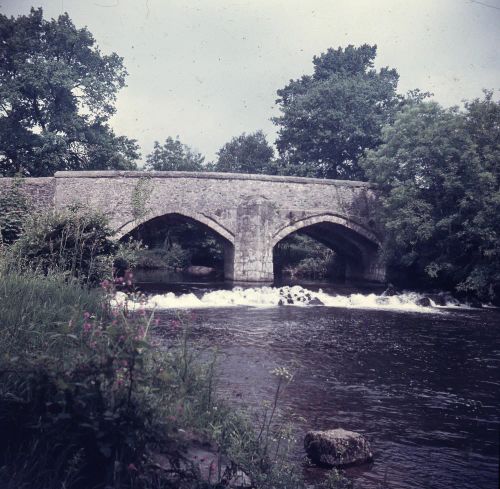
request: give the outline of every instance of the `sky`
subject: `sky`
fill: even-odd
[[[414,88],[434,92],[434,99],[445,106],[458,105],[465,99],[481,97],[483,88],[494,90],[496,99],[500,98],[500,0],[135,0],[0,0],[0,13],[11,16],[27,14],[31,6],[42,7],[47,18],[67,12],[77,27],[87,27],[104,53],[116,52],[121,56],[128,71],[127,86],[118,93],[117,112],[110,122],[116,132],[138,140],[143,158],[151,151],[155,140],[162,141],[169,136],[179,136],[181,141],[213,160],[218,150],[233,137],[262,129],[271,143],[276,139],[276,128],[270,119],[280,113],[275,103],[277,90],[284,87],[290,80],[312,73],[312,58],[328,49],[366,43],[378,45],[376,67],[390,66],[400,74],[399,91],[403,93]]]

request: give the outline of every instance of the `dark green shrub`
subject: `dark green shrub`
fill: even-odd
[[[293,277],[314,278],[324,278],[331,275],[334,267],[335,253],[329,248],[315,240],[305,235],[297,234],[293,234],[283,240],[276,246],[274,256],[274,262],[278,273],[285,273]]]
[[[172,243],[167,249],[163,248],[144,249],[140,251],[136,264],[137,268],[150,269],[165,269],[186,268],[191,262],[191,253],[187,250],[177,243]]]
[[[113,233],[105,216],[101,214],[76,207],[68,210],[33,214],[28,217],[24,230],[15,243],[10,247],[9,256],[15,267],[33,270],[46,274],[54,272],[62,273],[91,285],[97,284],[104,279],[112,279],[114,265],[122,270],[134,265],[140,243],[134,242],[118,243],[112,240]]]

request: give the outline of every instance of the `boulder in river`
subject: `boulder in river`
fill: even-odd
[[[206,276],[216,272],[215,268],[203,266],[190,266],[185,269],[185,270],[188,274],[196,276]]]
[[[315,465],[334,467],[343,467],[362,464],[371,461],[373,457],[370,445],[364,436],[358,433],[339,428],[337,429],[322,431],[309,431],[304,438],[304,447],[309,458]]]
[[[429,298],[430,297],[420,297],[416,302],[417,305],[419,306],[426,307],[430,307],[432,306],[431,301]]]

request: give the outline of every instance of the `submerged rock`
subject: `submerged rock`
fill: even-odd
[[[429,298],[430,297],[422,297],[417,300],[416,303],[419,306],[426,307],[430,307],[432,306],[431,301]]]
[[[371,461],[373,457],[370,445],[364,436],[358,433],[338,428],[340,429],[336,429],[323,431],[309,431],[304,438],[304,447],[308,456],[312,462],[318,465],[334,467],[342,467],[362,464]]]

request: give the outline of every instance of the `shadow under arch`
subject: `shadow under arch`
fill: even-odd
[[[341,260],[345,269],[345,279],[352,280],[383,281],[385,274],[385,268],[380,265],[379,253],[381,246],[380,241],[374,232],[350,219],[331,213],[322,213],[291,222],[279,229],[273,236],[271,240],[271,246],[274,251],[276,245],[287,237],[296,233],[306,235],[335,251]]]
[[[214,235],[223,246],[224,254],[224,277],[227,279],[232,279],[234,274],[234,234],[219,223],[212,219],[200,213],[182,210],[172,209],[152,213],[148,213],[144,218],[127,222],[119,228],[114,235],[114,240],[120,240],[127,236],[132,235],[137,232],[142,228],[149,227],[171,225],[172,221],[177,222],[185,222],[197,225]]]

